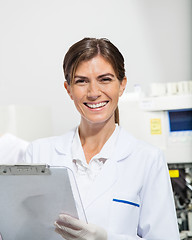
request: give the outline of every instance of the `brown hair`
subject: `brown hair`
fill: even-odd
[[[81,40],[72,45],[69,49],[64,58],[63,67],[65,78],[68,84],[70,85],[73,81],[76,70],[80,62],[92,59],[93,58],[98,55],[100,55],[106,59],[112,66],[114,70],[119,81],[120,81],[121,83],[125,76],[124,59],[122,55],[116,46],[111,43],[108,39],[103,38],[99,39],[93,38],[85,38]],[[119,113],[118,106],[115,111],[115,123],[119,123]]]

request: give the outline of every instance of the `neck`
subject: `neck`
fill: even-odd
[[[114,131],[115,129],[115,124],[114,120],[112,119],[113,121],[105,122],[107,123],[98,124],[86,123],[82,120],[79,127],[79,133],[81,142],[84,152],[87,161],[89,164],[89,162],[93,156],[100,152],[100,151],[104,145],[110,137]]]

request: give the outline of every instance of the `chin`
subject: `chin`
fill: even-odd
[[[101,125],[109,123],[112,118],[112,117],[107,117],[103,118],[105,117],[100,118],[98,117],[99,118],[93,117],[95,118],[84,118],[85,121],[83,122],[87,122],[89,124],[94,124],[98,125],[99,124],[103,124]],[[115,122],[114,119],[113,117],[113,121]]]

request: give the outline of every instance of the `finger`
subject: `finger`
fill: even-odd
[[[87,224],[80,220],[65,214],[60,214],[59,216],[59,220],[61,220],[64,224],[65,222],[65,226],[69,226],[71,228],[75,229],[79,230],[77,229],[82,229],[87,227]]]
[[[56,223],[61,226],[75,230],[81,230],[81,228],[75,226],[70,223],[69,223],[66,221],[61,220],[57,220]]]
[[[58,225],[69,228],[76,230],[80,230],[82,229],[78,226],[75,226],[77,225],[71,222],[73,221],[69,221],[67,217],[66,219],[63,215],[62,219],[61,216],[56,222]]]
[[[61,235],[64,239],[69,240],[75,240],[76,238],[77,237],[73,236],[67,232],[65,232],[59,228],[57,226],[55,229],[55,232]]]
[[[65,235],[68,234],[73,237],[75,238],[73,239],[78,239],[76,238],[80,239],[87,234],[87,231],[83,230],[85,229],[80,229],[76,230],[76,229],[69,228],[63,225],[60,225],[56,220],[55,225],[57,230],[58,229],[61,231],[59,232],[63,234],[63,236],[67,236]]]

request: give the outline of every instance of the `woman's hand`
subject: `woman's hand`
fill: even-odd
[[[100,227],[93,224],[89,224],[85,223],[82,221],[65,214],[61,214],[60,213],[59,218],[55,223],[56,228],[55,231],[61,235],[64,238],[68,240],[73,240],[77,239],[82,240],[107,240],[107,232],[103,229]]]

